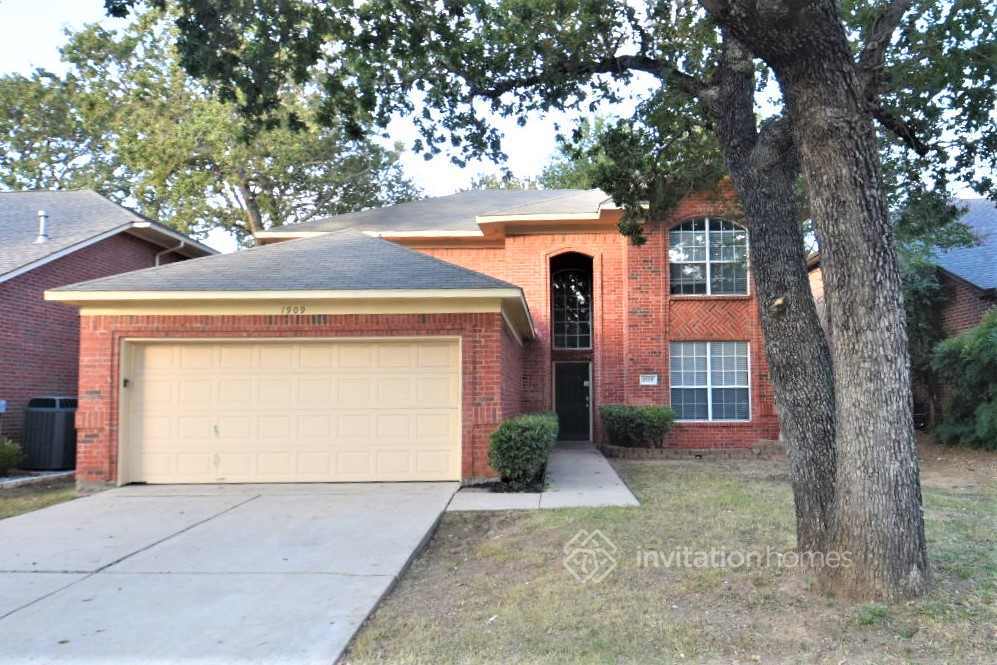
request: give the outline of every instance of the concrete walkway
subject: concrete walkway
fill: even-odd
[[[559,443],[555,448],[548,463],[545,491],[530,493],[501,493],[473,487],[462,488],[450,502],[447,511],[473,511],[528,510],[576,507],[639,506],[637,500],[602,454],[591,443]]]
[[[267,664],[326,665],[335,662],[354,634],[428,536],[457,487],[456,483],[133,486],[112,490],[0,521],[0,665],[43,663]]]

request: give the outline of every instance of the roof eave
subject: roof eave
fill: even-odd
[[[193,239],[160,223],[149,220],[139,220],[131,224],[129,228],[123,229],[131,234],[161,245],[165,249],[176,247],[175,252],[191,258],[196,258],[218,254],[218,250]]]
[[[533,339],[536,335],[536,328],[522,289],[510,286],[501,288],[326,290],[207,291],[80,291],[64,288],[49,290],[44,293],[45,300],[81,307],[119,303],[151,302],[163,302],[273,301],[400,300],[461,299],[493,299],[501,302],[503,315],[510,326],[523,339]]]

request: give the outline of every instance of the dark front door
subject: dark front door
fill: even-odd
[[[590,441],[590,379],[589,362],[559,362],[554,364],[555,400],[555,409],[559,422],[559,441]]]

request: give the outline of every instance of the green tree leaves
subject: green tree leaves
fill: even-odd
[[[401,147],[385,148],[332,118],[320,123],[320,102],[313,90],[287,79],[275,87],[278,103],[265,126],[248,121],[235,100],[242,92],[219,96],[183,68],[175,48],[177,32],[169,18],[155,11],[137,16],[131,26],[120,34],[92,25],[72,35],[62,52],[69,71],[63,78],[46,72],[0,78],[0,100],[6,113],[0,119],[0,182],[12,189],[90,187],[189,233],[200,235],[221,226],[245,241],[255,231],[326,215],[409,200],[419,194],[398,163]]]

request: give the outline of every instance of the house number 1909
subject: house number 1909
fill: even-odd
[[[285,305],[281,307],[281,314],[286,315],[298,315],[306,313],[306,307],[303,305]]]

